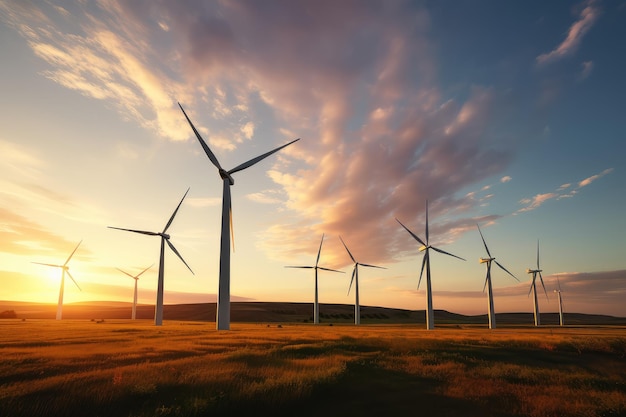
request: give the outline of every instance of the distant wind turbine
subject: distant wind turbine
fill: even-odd
[[[315,266],[286,266],[286,268],[290,268],[315,269],[315,287],[314,310],[314,324],[319,324],[319,313],[318,290],[318,269],[334,272],[344,273],[345,272],[332,269],[322,267],[318,265],[320,258],[321,250],[324,238],[323,234],[320,244],[317,256]]]
[[[160,258],[159,262],[158,283],[157,295],[155,309],[155,326],[162,326],[163,314],[163,304],[164,282],[164,265],[165,245],[166,243],[192,273],[194,274],[191,269],[174,246],[170,241],[170,235],[166,233],[179,209],[189,190],[188,188],[183,197],[166,224],[162,232],[155,232],[121,228],[108,226],[109,228],[119,230],[153,236],[161,236]]]
[[[557,294],[559,306],[559,320],[560,326],[564,326],[564,315],[562,302],[562,298],[560,282],[558,275],[557,276],[558,289],[553,291],[557,293]]]
[[[399,224],[418,242],[422,245],[419,249],[420,252],[425,252],[417,288],[419,288],[424,270],[426,266],[427,304],[426,323],[426,328],[429,330],[434,329],[434,312],[432,303],[432,299],[431,276],[430,269],[429,250],[431,249],[437,252],[460,259],[465,261],[465,259],[442,250],[429,244],[428,210],[428,200],[426,203],[426,219],[425,232],[426,242],[423,241],[396,218]]]
[[[537,269],[531,269],[529,268],[525,271],[529,274],[533,274],[531,286],[528,294],[529,296],[532,291],[534,299],[534,318],[535,326],[540,326],[540,316],[538,304],[538,299],[536,285],[536,280],[537,274],[540,278],[540,280],[546,296],[546,299],[548,299],[547,292],[543,281],[539,264],[539,240],[537,246]]]
[[[487,267],[486,278],[483,290],[484,293],[486,287],[488,291],[488,307],[489,329],[496,329],[496,320],[494,306],[493,294],[491,278],[491,266],[492,262],[495,262],[497,266],[506,272],[518,281],[520,280],[516,277],[497,261],[495,260],[496,258],[492,256],[488,248],[479,226],[477,223],[477,227],[479,232],[488,256],[488,258],[479,258],[479,263],[486,263]]]
[[[74,283],[80,291],[82,291],[80,287],[70,273],[68,264],[70,260],[82,242],[82,239],[72,252],[67,259],[64,264],[61,265],[35,262],[32,263],[42,265],[58,268],[61,268],[62,271],[61,276],[61,280],[56,318],[56,320],[62,320],[62,311],[64,291],[64,282],[66,273]]]
[[[368,267],[375,268],[386,269],[386,268],[378,266],[367,264],[357,262],[354,257],[349,250],[343,239],[339,235],[340,239],[354,264],[352,275],[348,291],[348,295],[352,286],[353,282],[355,283],[355,325],[360,325],[360,314],[359,293],[358,266]]]
[[[219,162],[199,133],[187,115],[182,106],[178,103],[184,115],[209,159],[218,170],[219,174],[223,181],[223,190],[220,255],[220,266],[218,292],[216,326],[218,330],[230,330],[230,231],[232,231],[232,210],[230,186],[234,185],[234,180],[232,174],[245,169],[259,162],[274,153],[299,140],[299,138],[266,153],[252,159],[228,171],[222,168]]]
[[[140,276],[154,265],[153,263],[152,265],[146,268],[138,274],[136,275],[132,275],[129,273],[124,271],[119,268],[115,268],[119,271],[127,275],[133,279],[134,279],[134,293],[131,318],[133,320],[137,319],[136,318],[137,294],[138,280]]]

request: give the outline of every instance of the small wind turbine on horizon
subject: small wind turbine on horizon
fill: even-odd
[[[64,264],[60,265],[36,262],[32,262],[32,263],[40,265],[48,266],[57,268],[61,268],[62,271],[61,276],[61,280],[56,318],[56,320],[62,320],[62,311],[64,291],[64,282],[66,273],[74,283],[81,292],[82,290],[73,277],[69,271],[68,263],[82,242],[82,239],[72,252],[67,259]]]
[[[519,282],[519,279],[505,268],[505,267],[495,260],[496,258],[492,256],[487,246],[486,242],[478,224],[477,223],[477,227],[479,232],[488,256],[488,258],[479,258],[479,263],[486,263],[487,267],[486,278],[483,290],[484,293],[486,287],[488,291],[488,307],[489,329],[496,329],[496,320],[494,306],[493,294],[491,278],[491,266],[492,262],[495,262],[497,266],[506,272],[514,278]]]
[[[560,326],[564,326],[564,314],[563,310],[561,289],[560,282],[558,275],[557,274],[557,279],[558,289],[553,291],[557,294],[559,306],[559,320]]]
[[[318,290],[318,269],[334,272],[343,273],[345,272],[318,266],[321,254],[321,250],[324,238],[323,234],[320,244],[317,256],[315,266],[286,266],[286,268],[315,269],[315,287],[314,310],[314,324],[319,324],[319,313]]]
[[[548,296],[545,287],[541,273],[542,271],[539,265],[539,240],[537,243],[537,265],[536,269],[532,269],[528,268],[526,271],[529,275],[531,272],[533,276],[528,296],[532,291],[534,299],[534,318],[535,326],[540,326],[540,316],[538,303],[538,299],[536,285],[536,278],[538,274],[547,299],[548,301]]]
[[[230,232],[232,232],[232,208],[230,187],[235,184],[232,174],[245,169],[257,163],[276,152],[299,140],[299,138],[268,152],[243,163],[228,171],[222,168],[219,162],[199,133],[187,115],[182,106],[178,103],[180,108],[209,159],[218,170],[218,172],[223,181],[223,193],[221,227],[220,262],[216,322],[217,330],[230,330]]]
[[[152,236],[160,236],[161,238],[160,255],[158,277],[158,282],[157,295],[155,309],[155,316],[154,320],[156,326],[161,326],[163,318],[163,306],[164,284],[164,266],[165,244],[171,249],[191,272],[195,275],[191,269],[174,246],[170,241],[170,235],[166,233],[173,221],[189,190],[188,188],[187,190],[166,224],[162,232],[155,232],[123,228],[107,226],[108,228],[142,234]]]
[[[356,260],[349,250],[343,239],[339,236],[340,239],[345,248],[354,264],[350,285],[348,291],[348,296],[354,281],[355,285],[355,325],[360,325],[360,314],[359,293],[358,266],[368,267],[375,268],[386,269],[386,268],[378,266],[367,264],[357,262]]]
[[[143,270],[138,274],[136,275],[132,275],[129,273],[119,268],[115,268],[119,271],[127,275],[133,279],[134,279],[134,292],[132,310],[131,319],[134,320],[136,319],[136,308],[137,304],[138,286],[138,280],[140,276],[153,266],[155,265],[153,264]]]
[[[418,242],[422,245],[419,249],[420,252],[425,252],[423,260],[417,288],[419,291],[419,288],[424,270],[426,267],[427,302],[426,321],[426,328],[430,330],[434,329],[434,313],[432,301],[432,293],[430,268],[429,251],[431,249],[437,252],[465,261],[465,259],[435,247],[429,244],[428,208],[428,201],[426,201],[426,215],[425,234],[426,240],[425,242],[416,235],[396,218],[397,222]]]

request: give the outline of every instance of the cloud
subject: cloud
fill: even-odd
[[[596,180],[612,172],[614,168],[610,168],[605,170],[598,174],[586,178],[578,183],[578,188],[581,188],[586,186],[590,184]]]
[[[577,195],[580,191],[580,189],[587,186],[598,179],[612,172],[614,168],[608,168],[598,174],[593,175],[577,183],[577,187],[572,189],[572,183],[565,183],[560,186],[553,192],[535,195],[533,198],[523,198],[518,202],[526,206],[513,213],[514,215],[533,210],[539,207],[548,200],[555,199],[559,200],[566,198],[571,198]]]
[[[180,101],[203,136],[216,148],[231,151],[252,137],[264,148],[301,136],[303,140],[279,153],[268,172],[282,192],[280,200],[265,191],[248,196],[255,201],[279,204],[289,213],[284,222],[269,229],[263,238],[270,256],[280,257],[317,251],[304,236],[318,238],[323,233],[341,235],[355,243],[353,250],[369,262],[389,261],[397,253],[413,249],[394,220],[395,215],[410,224],[422,218],[428,199],[433,219],[446,216],[458,218],[442,222],[451,237],[475,221],[468,213],[490,198],[456,197],[456,193],[503,171],[513,159],[512,151],[493,133],[492,124],[501,99],[499,92],[488,86],[475,85],[452,97],[440,90],[436,45],[429,39],[431,19],[427,11],[415,3],[311,2],[304,9],[299,1],[264,4],[242,1],[214,2],[196,8],[180,2],[111,2],[81,3],[61,14],[44,3],[11,9],[6,15],[48,67],[44,75],[61,85],[114,106],[124,118],[171,140],[190,139],[193,134],[174,103]],[[117,149],[132,158],[132,147]],[[76,24],[66,25],[74,17]]]
[[[511,181],[512,179],[513,178],[509,176],[505,176],[500,179],[501,184],[502,183],[506,183]]]
[[[573,54],[578,47],[585,35],[593,25],[597,19],[600,13],[600,9],[596,6],[597,2],[594,0],[588,0],[582,4],[582,8],[579,15],[578,20],[571,25],[563,42],[557,46],[554,50],[537,56],[536,60],[539,65],[550,63],[569,55]]]
[[[594,65],[592,61],[586,61],[582,63],[582,68],[581,73],[579,77],[580,82],[581,81],[589,77],[593,69]]]

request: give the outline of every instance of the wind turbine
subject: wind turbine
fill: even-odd
[[[553,291],[557,294],[559,306],[559,320],[560,326],[564,326],[564,315],[563,311],[562,298],[560,282],[558,275],[557,276],[558,289]]]
[[[315,266],[286,266],[286,268],[290,268],[315,269],[315,288],[314,311],[314,324],[319,324],[319,313],[318,290],[318,271],[319,269],[327,271],[343,273],[345,272],[318,266],[319,262],[324,235],[323,234],[320,244],[317,256]]]
[[[348,295],[352,286],[353,282],[355,283],[355,325],[360,325],[360,314],[359,293],[358,266],[368,267],[386,269],[386,268],[378,266],[367,264],[357,262],[354,257],[349,250],[343,239],[339,235],[340,239],[354,264],[352,275],[348,292]]]
[[[174,246],[170,241],[170,235],[166,233],[179,209],[189,190],[188,188],[183,197],[166,224],[162,232],[155,232],[121,228],[108,226],[109,228],[119,230],[142,234],[152,236],[160,236],[161,238],[160,256],[158,278],[158,282],[157,295],[155,309],[155,326],[162,326],[163,314],[163,304],[164,282],[164,265],[165,245],[166,243],[192,273],[194,274],[191,269]]]
[[[146,268],[138,274],[137,275],[133,275],[118,268],[115,268],[119,271],[127,275],[133,279],[134,279],[135,283],[134,284],[134,293],[131,319],[134,320],[136,319],[137,294],[137,292],[138,280],[140,276],[154,265],[153,263],[152,265]]]
[[[293,143],[299,140],[299,138],[239,165],[228,171],[222,168],[219,162],[199,133],[180,104],[178,103],[180,108],[195,134],[199,142],[209,159],[218,170],[219,174],[223,181],[223,194],[221,228],[220,265],[217,306],[216,323],[217,330],[230,330],[230,233],[232,230],[232,208],[230,187],[235,184],[232,174],[245,169],[259,162],[272,154]]]
[[[531,269],[529,268],[525,271],[529,274],[533,274],[531,286],[528,295],[532,292],[534,297],[534,318],[535,326],[540,326],[540,315],[539,311],[536,284],[536,278],[538,274],[542,285],[547,299],[548,299],[547,292],[543,281],[539,264],[539,240],[537,246],[537,269]]]
[[[62,320],[62,311],[64,291],[64,282],[66,273],[71,279],[80,291],[82,291],[80,287],[70,273],[68,264],[70,260],[82,242],[82,239],[72,252],[67,259],[64,264],[60,265],[36,262],[32,262],[35,264],[43,265],[62,269],[61,278],[61,282],[60,287],[58,304],[56,316],[56,320]]]
[[[396,218],[399,224],[418,242],[422,245],[419,249],[420,252],[425,252],[417,288],[419,288],[424,270],[426,266],[427,304],[426,323],[426,328],[429,330],[434,329],[434,312],[432,303],[432,299],[431,276],[430,269],[429,250],[431,249],[437,252],[457,258],[465,261],[465,259],[435,247],[429,244],[428,212],[428,200],[426,203],[426,217],[425,234],[426,240],[425,242],[411,231]]]
[[[520,280],[516,277],[497,261],[495,260],[496,258],[491,255],[481,231],[477,223],[477,227],[480,234],[488,256],[488,258],[479,258],[479,263],[486,263],[487,269],[485,284],[483,290],[484,293],[486,287],[488,291],[488,307],[489,329],[496,329],[496,320],[494,306],[492,285],[491,278],[491,266],[492,262],[495,262],[497,266],[506,272],[518,281]]]

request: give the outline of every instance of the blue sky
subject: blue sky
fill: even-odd
[[[467,260],[432,255],[434,307],[469,314],[485,313],[484,267],[476,261],[484,252],[475,224],[480,224],[492,254],[522,281],[494,271],[495,311],[532,311],[526,268],[534,266],[538,239],[549,301],[542,300],[541,311],[556,311],[555,285],[558,275],[567,311],[623,315],[626,290],[624,195],[626,60],[621,40],[626,39],[626,1],[521,2],[477,1],[395,2],[215,2],[119,1],[46,3],[0,0],[1,101],[0,122],[0,276],[4,283],[0,299],[55,302],[59,275],[31,262],[62,262],[82,238],[71,269],[84,291],[67,284],[67,301],[132,300],[132,281],[114,268],[138,272],[158,259],[158,239],[106,229],[111,226],[151,230],[162,228],[187,188],[192,188],[169,232],[195,276],[170,252],[166,259],[166,303],[214,300],[217,289],[221,182],[175,103],[180,102],[226,169],[298,137],[302,140],[235,176],[233,199],[235,243],[231,287],[234,300],[312,302],[313,274],[283,266],[313,264],[323,232],[326,236],[320,264],[348,272],[343,276],[320,276],[320,303],[349,303],[350,260],[337,237],[341,235],[358,261],[386,266],[385,270],[365,270],[361,276],[361,304],[424,309],[425,289],[416,290],[421,258],[414,240],[395,222],[396,217],[423,238],[425,204],[428,199],[432,243]],[[140,301],[153,303],[156,284],[156,266],[140,278]]]

